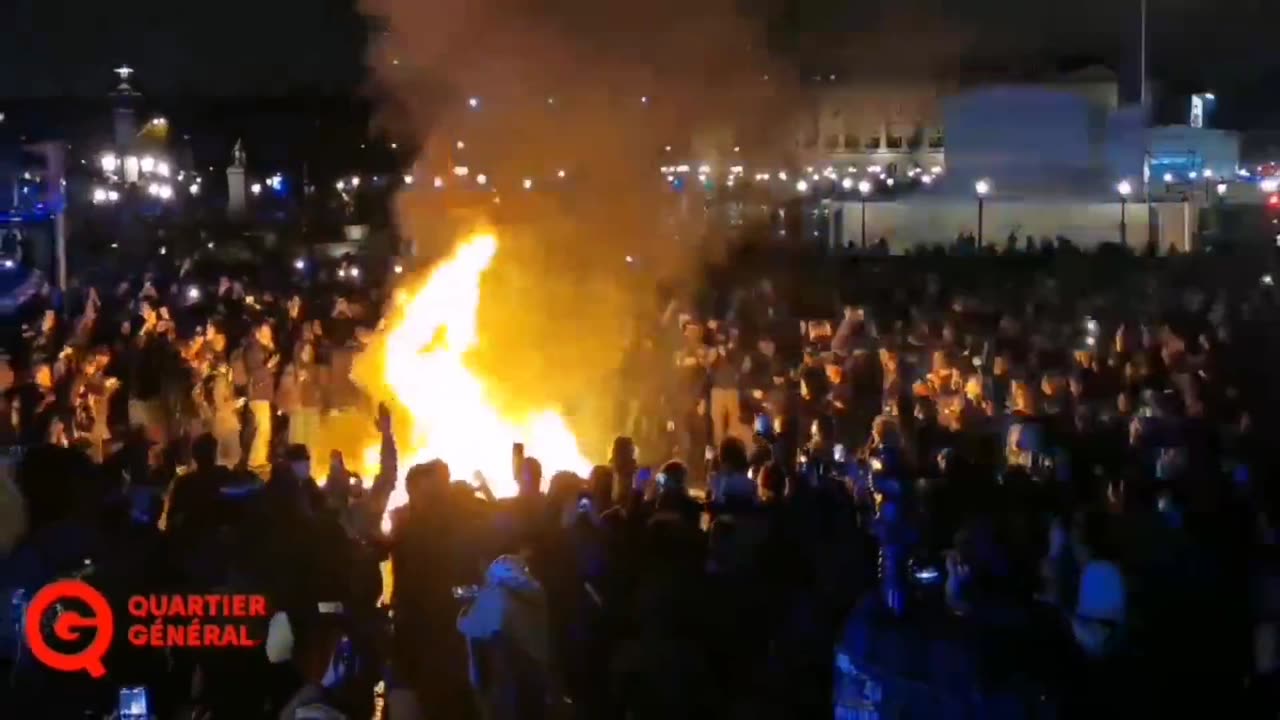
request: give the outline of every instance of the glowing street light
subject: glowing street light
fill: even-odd
[[[1132,187],[1128,180],[1122,180],[1116,185],[1116,190],[1120,197],[1120,240],[1122,245],[1127,245],[1127,204],[1128,198],[1132,191]]]
[[[557,177],[561,179],[565,178],[566,176],[566,171],[562,169],[557,171]]]
[[[140,168],[143,173],[150,173],[154,171],[156,164],[155,158],[151,156],[143,156],[140,161]]]
[[[488,179],[485,174],[479,174],[476,178],[476,182],[480,185],[486,185]]]
[[[114,203],[118,201],[120,197],[119,193],[114,190],[108,190],[107,193],[107,198],[108,202]]]
[[[990,193],[992,188],[990,180],[985,179],[976,180],[974,187],[978,200],[978,223],[977,246],[981,248],[983,244],[984,216],[984,204],[985,196]]]
[[[529,178],[525,178],[522,182],[523,188],[527,190],[531,189],[533,185],[533,181]]]
[[[1228,185],[1225,183],[1218,183],[1216,186],[1216,191],[1219,197],[1224,196],[1228,189]]]
[[[167,162],[160,161],[156,163],[156,173],[163,177],[167,178],[170,177],[171,169]]]
[[[106,152],[101,155],[100,160],[101,169],[106,173],[114,173],[119,166],[120,162],[118,157],[113,152]]]
[[[854,180],[850,177],[845,177],[841,183],[842,188],[846,191],[852,190],[854,186]]]
[[[336,189],[340,191],[344,191],[346,187],[346,184],[344,180],[338,180],[335,184]]]
[[[92,192],[92,200],[94,204],[100,204],[108,200],[107,191],[103,188],[95,188]]]
[[[1213,177],[1213,171],[1207,168],[1202,171],[1202,177],[1207,179]]]
[[[1164,183],[1169,184],[1174,181],[1174,175],[1170,172],[1165,172],[1162,178]]]
[[[921,176],[921,182],[925,185],[931,185],[933,181],[934,176],[930,174],[925,174]]]
[[[253,183],[250,188],[251,193],[256,196],[261,194],[262,190],[262,185],[259,183]]]
[[[168,200],[172,199],[174,194],[171,186],[166,184],[158,186],[158,196],[163,200]]]
[[[189,187],[189,191],[191,195],[196,196],[200,194],[200,186],[197,182],[197,184],[193,184]]]
[[[808,191],[809,187],[809,183],[803,179],[796,182],[795,189],[796,187],[797,192],[804,193]]]
[[[469,107],[473,109],[478,108],[479,104],[479,99],[475,97],[468,98],[468,103]]]
[[[453,168],[453,172],[456,176],[461,177],[466,177],[469,173],[469,168],[466,166],[457,166]]]
[[[866,206],[867,198],[872,190],[872,183],[865,179],[858,182],[857,187],[860,194],[861,216],[861,235],[860,244],[863,249],[867,248],[866,229]]]
[[[460,140],[455,143],[455,148],[459,150],[463,150],[466,146],[464,142]]]
[[[415,180],[414,176],[406,174],[402,178],[404,183],[407,185],[412,185]]]
[[[444,187],[444,179],[438,175],[433,178],[433,187],[440,188]]]
[[[350,181],[353,188],[358,188],[361,182],[361,178],[358,176],[353,176]]]

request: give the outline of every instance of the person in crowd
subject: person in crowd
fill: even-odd
[[[271,324],[267,321],[261,321],[255,327],[244,348],[244,360],[248,381],[247,402],[252,422],[252,437],[247,459],[248,467],[260,473],[268,468],[273,426],[272,404],[275,399],[275,374],[280,358],[275,346]]]
[[[950,702],[976,718],[998,707],[1052,705],[1065,717],[1103,717],[1118,709],[1174,716],[1204,694],[1218,715],[1243,717],[1275,696],[1275,461],[1264,442],[1276,429],[1276,292],[1224,260],[1233,278],[1165,271],[1164,260],[1085,256],[1064,242],[1033,258],[1001,257],[965,238],[964,257],[883,258],[794,284],[780,265],[763,277],[735,267],[708,285],[709,302],[675,301],[629,345],[618,383],[616,441],[585,480],[579,468],[542,467],[535,445],[512,456],[517,497],[499,498],[448,455],[409,468],[399,487],[408,499],[387,513],[401,476],[388,408],[371,413],[382,448],[368,487],[331,443],[379,401],[349,381],[352,360],[369,338],[381,295],[227,277],[196,303],[161,270],[81,294],[73,314],[40,293],[0,368],[0,481],[6,482],[0,587],[18,610],[42,584],[90,568],[105,592],[263,591],[290,624],[289,652],[281,653],[280,620],[260,629],[271,646],[224,656],[197,652],[126,663],[162,707],[197,704],[216,717],[371,717],[377,691],[393,717],[406,717],[401,698],[442,717],[785,718],[886,714],[891,705],[925,717]],[[9,696],[100,706],[100,697],[18,654],[3,661]],[[312,476],[314,452],[332,458],[324,488]],[[516,584],[485,574],[498,556]],[[479,435],[500,458],[514,449]],[[1163,682],[1189,689],[1173,696],[1155,691]],[[750,450],[740,421],[755,417]],[[909,663],[931,657],[929,673]]]

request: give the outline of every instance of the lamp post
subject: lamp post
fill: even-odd
[[[867,198],[872,189],[871,183],[864,179],[858,183],[858,189],[860,194],[861,216],[861,247],[865,250],[867,246],[866,229],[866,204]]]
[[[1132,191],[1132,185],[1126,180],[1122,180],[1116,185],[1116,190],[1120,196],[1120,241],[1123,246],[1127,246],[1127,203],[1128,197]]]
[[[984,216],[984,203],[985,197],[991,190],[991,184],[989,180],[985,179],[981,179],[976,182],[974,187],[978,200],[978,222],[977,247],[981,248],[983,246]]]

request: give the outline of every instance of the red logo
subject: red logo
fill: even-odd
[[[130,645],[140,648],[242,648],[258,646],[262,640],[251,631],[250,622],[268,617],[266,598],[260,595],[210,593],[181,595],[134,595],[128,599],[125,637]],[[57,581],[40,589],[27,607],[24,617],[26,643],[36,659],[52,669],[67,672],[86,672],[96,680],[107,674],[102,660],[110,647],[116,630],[116,619],[107,600],[100,592],[81,580],[68,579]],[[86,629],[93,632],[83,650],[68,652],[52,647],[44,632],[47,627],[61,643],[78,646],[86,642]],[[88,607],[89,616],[64,606],[62,600],[76,600]],[[52,612],[54,616],[50,625],[45,622]]]
[[[66,672],[84,671],[97,680],[107,674],[102,661],[113,640],[115,625],[113,613],[105,597],[91,586],[80,580],[69,579],[57,581],[42,588],[34,596],[28,606],[24,618],[26,643],[37,660],[53,669]],[[74,643],[82,640],[85,630],[92,630],[92,638],[84,648],[75,652],[65,652],[52,647],[42,632],[44,619],[51,612],[58,612],[52,624],[53,635],[63,642]],[[90,613],[87,617],[74,609],[61,609],[57,604],[68,599],[77,600],[88,606]]]

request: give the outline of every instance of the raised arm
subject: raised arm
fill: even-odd
[[[383,513],[398,478],[398,461],[392,426],[391,413],[384,403],[380,403],[377,412],[376,426],[381,437],[380,460],[379,470],[371,490],[371,500],[379,515]]]

